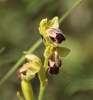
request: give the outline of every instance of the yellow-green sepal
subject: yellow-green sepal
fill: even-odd
[[[59,28],[59,24],[58,20],[59,18],[57,16],[55,17],[50,21],[48,23],[50,26],[50,28]]]
[[[25,56],[29,62],[35,62],[41,65],[42,65],[42,63],[40,59],[40,58],[35,55],[25,51],[23,52],[25,55]]]
[[[70,51],[71,50],[65,47],[57,47],[57,51],[60,57],[64,57],[68,55]]]

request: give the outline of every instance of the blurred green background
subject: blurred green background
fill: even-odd
[[[60,28],[62,31],[66,36],[66,41],[62,43],[62,47],[63,45],[71,50],[70,54],[66,57],[61,59],[63,64],[58,75],[48,75],[47,73],[48,80],[49,78],[49,83],[45,91],[44,98],[43,100],[93,100],[93,0],[83,0],[83,1],[66,19],[60,24]],[[39,30],[38,32],[39,22],[44,18],[52,19],[55,16],[61,17],[68,9],[72,7],[77,0],[0,0],[0,81],[2,78],[12,67],[19,59],[23,54],[23,51],[27,51],[40,37]],[[19,91],[21,92],[20,84],[21,80],[17,78],[16,70],[0,87],[0,100],[19,100],[16,95],[16,92]],[[33,89],[35,94],[35,99],[37,100],[39,88],[39,82],[38,78],[36,78],[32,80]],[[43,44],[35,51],[34,50],[34,54],[38,55],[42,60],[44,59],[43,54],[45,47]]]

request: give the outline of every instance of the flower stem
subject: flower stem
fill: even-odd
[[[42,100],[44,92],[45,89],[48,83],[48,81],[46,77],[46,73],[44,68],[43,65],[38,73],[38,75],[40,82],[40,87],[38,100]]]
[[[45,72],[48,68],[47,64],[48,62],[48,58],[45,58],[44,64]]]
[[[48,82],[47,78],[45,81],[41,82],[40,83],[40,88],[38,100],[42,100],[44,92],[45,89],[48,83]]]
[[[59,23],[62,23],[68,16],[78,5],[82,2],[82,0],[78,0],[66,13],[60,18]]]
[[[42,100],[45,88],[41,83],[40,85],[40,90],[38,100]]]

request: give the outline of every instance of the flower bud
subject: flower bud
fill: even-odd
[[[47,33],[50,39],[51,40],[55,42],[60,43],[66,39],[65,36],[60,29],[56,28],[51,28],[47,30]]]
[[[61,61],[60,57],[59,57],[57,52],[56,51],[49,57],[48,64],[49,68],[48,72],[51,74],[58,74],[59,72],[59,67],[61,67]]]

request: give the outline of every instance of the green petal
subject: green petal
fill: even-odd
[[[57,16],[52,19],[50,28],[59,28],[58,16],[57,18]]]
[[[45,35],[46,34],[47,22],[47,18],[42,20],[41,20],[40,24],[39,31],[41,35]]]
[[[42,65],[42,63],[39,57],[35,56],[35,55],[25,51],[26,52],[22,52],[26,55],[25,56],[29,62],[35,62],[41,65]]]
[[[46,27],[47,23],[47,19],[48,18],[44,19],[40,22],[40,27]]]
[[[30,65],[32,65],[27,68],[27,72],[28,72],[32,75],[36,73],[40,70],[41,66],[41,65],[35,62],[31,62]]]
[[[39,70],[32,68],[28,68],[27,71],[31,76],[36,74]],[[26,74],[26,76],[27,76],[27,75]]]
[[[70,51],[71,50],[65,47],[57,47],[57,51],[60,57],[64,57],[68,55]]]

